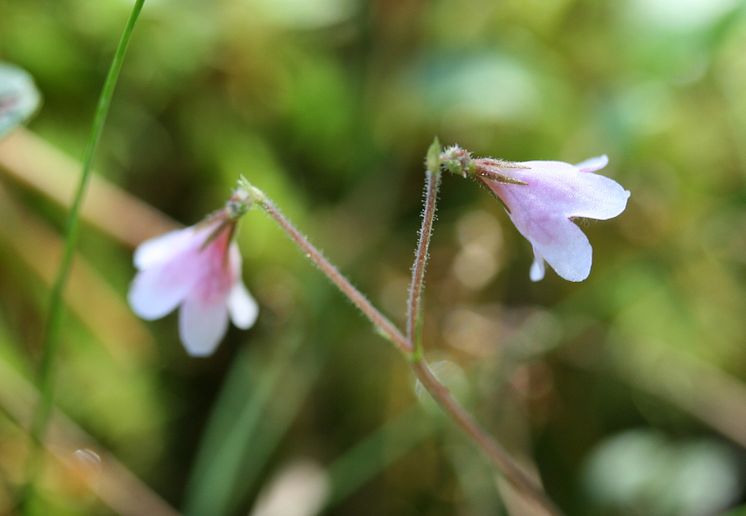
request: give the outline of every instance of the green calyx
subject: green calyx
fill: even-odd
[[[466,177],[476,174],[477,169],[469,152],[456,145],[454,145],[444,150],[439,156],[440,169],[458,175]]]
[[[245,177],[241,176],[238,181],[237,186],[232,195],[226,203],[225,210],[229,218],[233,220],[237,220],[247,212],[254,203],[262,203],[267,200],[265,194],[260,190],[252,185]]]

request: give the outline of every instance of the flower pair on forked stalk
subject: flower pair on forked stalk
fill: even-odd
[[[181,340],[191,355],[209,355],[226,332],[229,318],[240,328],[252,327],[258,312],[257,305],[241,281],[241,260],[237,245],[233,242],[239,218],[254,204],[262,208],[319,269],[368,319],[380,334],[396,346],[407,359],[414,374],[444,411],[489,458],[509,483],[548,514],[559,513],[539,484],[516,463],[502,446],[483,429],[461,406],[433,373],[424,359],[418,333],[425,270],[441,175],[445,171],[478,179],[502,201],[518,231],[532,243],[535,257],[529,277],[536,282],[544,277],[546,261],[561,277],[571,281],[582,281],[589,275],[593,252],[587,238],[573,220],[580,217],[604,220],[614,217],[625,209],[630,194],[614,181],[594,173],[608,164],[605,155],[575,165],[553,161],[510,162],[488,158],[473,158],[464,149],[453,147],[442,151],[436,139],[428,153],[426,179],[425,206],[409,291],[406,334],[402,332],[336,269],[295,227],[263,193],[242,179],[225,207],[196,226],[172,232],[143,243],[135,252],[135,264],[139,271],[132,284],[129,299],[135,312],[146,319],[157,319],[180,306],[179,325]]]
[[[247,329],[254,325],[258,312],[257,304],[244,285],[241,276],[241,256],[234,238],[239,220],[254,203],[279,213],[261,192],[242,179],[225,207],[194,226],[174,231],[144,242],[135,252],[134,263],[138,271],[130,289],[129,300],[135,313],[147,320],[162,318],[179,306],[179,330],[181,339],[188,353],[194,356],[204,356],[212,353],[227,330],[229,318],[238,328]],[[578,282],[587,278],[591,269],[592,249],[588,238],[573,220],[579,218],[606,220],[617,216],[625,209],[630,193],[613,180],[595,173],[609,164],[606,156],[592,158],[575,165],[557,161],[510,162],[491,158],[475,158],[456,145],[441,152],[438,145],[437,156],[427,163],[431,173],[439,174],[442,170],[478,180],[502,201],[511,220],[518,230],[532,245],[534,258],[529,277],[535,282],[544,278],[546,262],[565,280]],[[289,222],[283,218],[282,227],[288,232]]]

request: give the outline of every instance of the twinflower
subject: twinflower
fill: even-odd
[[[146,320],[161,318],[179,307],[179,335],[188,353],[193,356],[207,356],[213,352],[227,331],[229,317],[238,328],[248,329],[255,323],[259,307],[241,280],[241,256],[237,245],[233,240],[238,219],[247,208],[241,193],[236,193],[224,208],[197,225],[165,234],[142,243],[135,252],[134,263],[138,271],[129,291],[129,303],[136,314]]]
[[[607,220],[617,216],[625,210],[630,193],[614,180],[595,173],[609,164],[606,156],[595,157],[575,165],[558,161],[509,162],[487,158],[472,159],[462,148],[454,147],[445,151],[442,158],[444,166],[452,171],[476,177],[503,202],[512,222],[533,247],[534,260],[530,270],[530,280],[539,281],[545,276],[545,261],[564,279],[577,282],[588,278],[592,262],[592,248],[588,239],[574,220],[579,219]]]

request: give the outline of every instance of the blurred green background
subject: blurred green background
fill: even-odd
[[[611,163],[604,172],[633,192],[627,210],[618,219],[583,226],[595,249],[592,276],[582,284],[566,283],[551,272],[537,285],[528,279],[531,251],[490,194],[465,180],[445,176],[428,274],[424,336],[429,359],[457,395],[513,453],[538,470],[547,491],[567,514],[698,515],[737,510],[746,497],[746,4],[737,0],[472,0],[462,1],[380,0],[147,0],[133,39],[96,160],[99,175],[184,225],[221,206],[240,173],[268,193],[313,241],[397,323],[401,323],[420,212],[424,154],[434,135],[476,153],[513,160],[554,159],[575,162],[606,152]],[[71,280],[56,381],[58,406],[68,417],[67,444],[48,465],[35,504],[40,514],[139,512],[144,492],[158,493],[152,514],[168,506],[192,514],[531,514],[500,481],[483,456],[418,394],[406,365],[260,211],[246,215],[239,234],[245,281],[262,306],[258,324],[247,333],[232,329],[213,358],[189,359],[178,340],[175,315],[150,323],[137,320],[126,305],[132,249],[88,217],[79,246],[81,259]],[[44,160],[40,187],[30,187],[7,162],[33,164],[41,157],[13,143],[14,133],[0,150],[0,278],[0,513],[11,512],[23,475],[27,440],[19,425],[32,405],[29,396],[65,210],[40,190],[65,187],[54,161]],[[28,129],[75,159],[81,157],[104,76],[132,3],[125,0],[0,0],[0,58],[32,73],[45,102]],[[144,235],[154,229],[137,226],[139,218],[97,194],[105,212]],[[143,482],[109,473],[112,456]],[[74,425],[94,438],[80,448]]]

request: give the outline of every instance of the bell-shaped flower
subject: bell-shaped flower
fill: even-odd
[[[162,318],[179,306],[179,333],[187,352],[194,356],[207,356],[213,352],[227,330],[229,317],[238,328],[249,329],[254,323],[258,314],[258,305],[241,280],[241,256],[237,245],[233,240],[237,218],[231,217],[226,209],[198,225],[170,232],[142,243],[135,252],[134,263],[138,271],[129,291],[129,303],[136,314],[146,320]]]
[[[587,278],[590,272],[592,260],[592,249],[587,237],[572,219],[579,218],[605,220],[618,216],[625,209],[630,193],[615,181],[604,176],[594,173],[608,165],[607,156],[600,156],[575,165],[556,161],[534,161],[513,163],[490,159],[474,159],[475,174],[505,205],[512,221],[518,230],[532,245],[535,258],[530,271],[530,278],[534,281],[540,281],[545,275],[545,261],[563,278],[570,281],[581,281]]]

